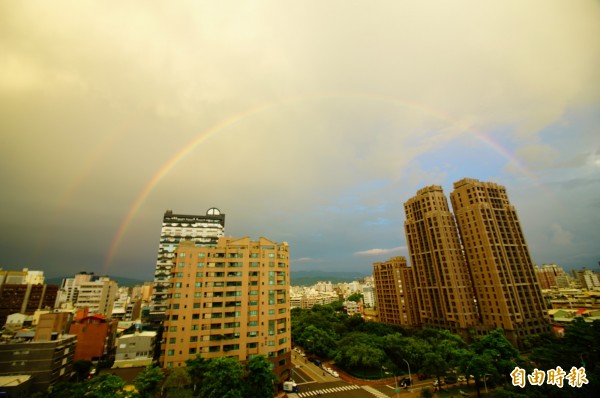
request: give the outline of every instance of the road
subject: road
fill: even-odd
[[[292,364],[294,369],[292,378],[298,386],[299,392],[295,395],[288,394],[291,398],[296,396],[301,398],[325,396],[328,398],[371,398],[375,397],[380,398],[389,398],[395,391],[386,386],[378,387],[364,386],[360,386],[346,382],[338,377],[334,377],[313,363],[309,362],[303,357],[299,355],[292,355]],[[386,388],[390,393],[384,393]]]
[[[313,363],[309,362],[305,358],[294,352],[292,356],[293,374],[293,379],[297,384],[300,391],[296,394],[288,394],[289,398],[296,397],[302,398],[324,396],[328,398],[395,398],[416,398],[420,389],[416,386],[408,390],[403,390],[399,393],[395,393],[393,385],[373,386],[361,386],[349,383],[341,379],[331,375]]]

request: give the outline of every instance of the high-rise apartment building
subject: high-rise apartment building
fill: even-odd
[[[494,183],[467,178],[454,183],[454,189],[450,197],[464,248],[464,254],[469,267],[482,324],[486,329],[502,328],[510,342],[518,345],[523,337],[549,330],[546,308],[536,276],[535,271],[516,211],[509,201],[505,187]]]
[[[97,280],[82,282],[77,286],[78,290],[77,298],[74,304],[75,308],[83,309],[87,308],[90,314],[101,314],[107,316],[111,316],[118,291],[118,286],[116,281],[112,280],[108,277],[99,277]]]
[[[568,280],[568,276],[561,266],[554,264],[545,264],[540,267],[535,266],[535,270],[541,290],[542,289],[569,288]]]
[[[464,258],[454,217],[449,208],[447,200],[440,186],[429,186],[419,190],[416,196],[410,199],[404,204],[406,216],[405,231],[413,272],[419,318],[423,327],[444,328],[461,335],[466,336],[468,332],[477,322],[477,313],[468,268]]]
[[[225,216],[216,208],[209,208],[204,216],[194,215],[175,214],[170,210],[166,211],[163,218],[154,279],[154,288],[152,294],[151,311],[155,314],[164,314],[167,308],[168,291],[170,284],[171,271],[175,261],[175,251],[181,241],[191,241],[197,246],[215,246],[219,238],[224,236]]]
[[[408,267],[405,256],[391,257],[391,259],[385,262],[373,263],[373,274],[376,296],[378,314],[380,322],[406,326],[416,326],[419,322],[418,306],[414,305],[415,301],[415,288],[413,280],[412,268]]]
[[[185,367],[185,360],[195,358],[198,353],[204,358],[234,356],[245,361],[257,355],[264,355],[274,364],[273,372],[281,381],[290,377],[291,327],[289,293],[289,248],[287,243],[276,243],[264,238],[254,241],[247,238],[220,238],[215,246],[198,246],[192,241],[181,242],[172,254],[171,261],[166,317],[164,327],[160,361],[163,367]]]
[[[600,290],[600,279],[597,274],[591,270],[584,268],[580,271],[576,271],[577,276],[580,284],[583,289],[588,290]]]

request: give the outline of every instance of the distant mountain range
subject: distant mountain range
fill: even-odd
[[[145,281],[140,280],[131,278],[115,276],[109,276],[111,279],[116,281],[119,287],[132,287],[138,285],[142,285]],[[68,276],[66,277],[61,277],[45,278],[45,283],[49,285],[56,285],[61,286],[63,279],[67,278],[71,278],[74,276]]]
[[[290,277],[291,281],[291,285],[298,286],[310,286],[320,281],[336,283],[351,282],[367,276],[367,274],[360,272],[346,272],[342,271],[338,272],[329,271],[310,270],[312,271],[292,271]],[[142,285],[145,281],[137,279],[117,276],[108,276],[113,280],[117,281],[118,286],[127,287],[132,287],[138,285]],[[64,278],[72,277],[74,276],[68,276],[66,277],[60,277],[46,278],[44,283],[51,285],[61,285]]]
[[[362,278],[368,275],[363,272],[347,272],[341,271],[339,272],[311,270],[312,271],[292,271],[290,277],[292,286],[310,286],[320,281],[336,283],[351,282]]]

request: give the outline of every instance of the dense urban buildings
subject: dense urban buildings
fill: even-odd
[[[224,237],[225,217],[217,208],[209,208],[205,215],[193,215],[175,214],[170,210],[165,212],[163,219],[154,278],[154,287],[152,297],[151,312],[160,317],[167,309],[168,290],[170,285],[170,278],[175,259],[175,251],[181,241],[192,241],[197,246],[204,246],[215,245],[220,237]]]
[[[377,306],[379,314],[379,321],[387,323],[405,326],[416,326],[418,322],[418,307],[410,304],[415,300],[414,295],[415,291],[412,268],[407,266],[406,258],[401,256],[391,258],[391,259],[385,262],[373,263],[373,277],[377,300]],[[413,294],[413,298],[408,296]]]
[[[45,309],[53,309],[56,299],[58,290],[58,286],[44,284],[44,279],[43,272],[39,271],[31,271],[25,268],[21,271],[9,271],[0,269],[0,325],[4,325],[8,316],[15,313],[19,313],[27,315],[33,315],[36,310]]]
[[[445,196],[440,186],[429,186],[419,190],[416,196],[408,200],[404,205],[406,215],[405,230],[413,272],[416,302],[419,315],[418,322],[422,327],[443,328],[466,337],[477,322],[477,314],[469,272],[463,253],[454,218],[450,210]]]
[[[183,367],[187,359],[195,358],[198,353],[204,358],[235,356],[244,361],[258,355],[264,355],[274,364],[273,372],[282,382],[290,376],[291,329],[289,293],[289,248],[287,243],[276,243],[265,238],[254,241],[247,238],[220,238],[215,246],[200,246],[191,241],[181,241],[173,253],[169,282],[171,286],[167,292],[169,296],[163,335],[160,361],[163,367]]]
[[[524,337],[549,331],[548,314],[535,273],[534,267],[517,214],[516,210],[509,200],[505,187],[491,182],[483,182],[468,178],[456,182],[450,196],[464,249],[464,254],[470,269],[476,298],[482,324],[490,329],[501,327],[509,340],[515,344],[521,343]]]

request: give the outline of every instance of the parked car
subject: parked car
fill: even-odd
[[[444,382],[447,384],[455,384],[457,381],[457,377],[454,375],[447,375],[446,377],[445,375]]]
[[[457,382],[460,383],[466,383],[467,381],[466,377],[463,375],[461,375],[457,377]]]

